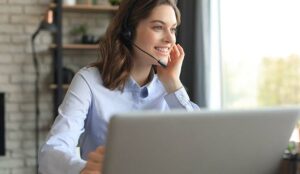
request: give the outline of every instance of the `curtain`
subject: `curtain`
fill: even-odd
[[[182,21],[181,25],[179,26],[177,40],[183,47],[185,51],[185,58],[184,63],[182,68],[181,79],[187,90],[191,98],[191,100],[198,104],[200,107],[205,108],[208,106],[208,99],[210,91],[209,80],[209,76],[210,58],[210,15],[210,0],[178,0],[178,6],[182,15],[181,17]]]

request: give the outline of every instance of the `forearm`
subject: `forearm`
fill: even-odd
[[[59,148],[44,145],[41,150],[39,154],[39,169],[40,173],[47,174],[79,174],[86,164],[86,161],[82,160],[79,156],[76,155],[76,153],[68,153]]]

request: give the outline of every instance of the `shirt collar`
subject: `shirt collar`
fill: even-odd
[[[134,91],[138,92],[142,90],[144,89],[142,88],[147,88],[148,92],[149,90],[149,89],[153,88],[153,86],[157,78],[156,73],[155,75],[153,68],[150,73],[149,80],[149,82],[145,85],[141,87],[139,85],[133,78],[131,75],[125,84],[124,89],[124,91]]]

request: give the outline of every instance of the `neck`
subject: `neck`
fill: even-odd
[[[131,72],[131,75],[134,80],[140,85],[138,86],[143,86],[145,85],[149,82],[149,78],[152,66],[147,66],[137,65],[135,64]]]

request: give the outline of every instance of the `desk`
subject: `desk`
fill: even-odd
[[[281,162],[280,169],[280,174],[300,174],[300,168],[298,164],[300,162],[300,158],[299,154],[294,154],[296,155],[290,155],[284,156]]]

